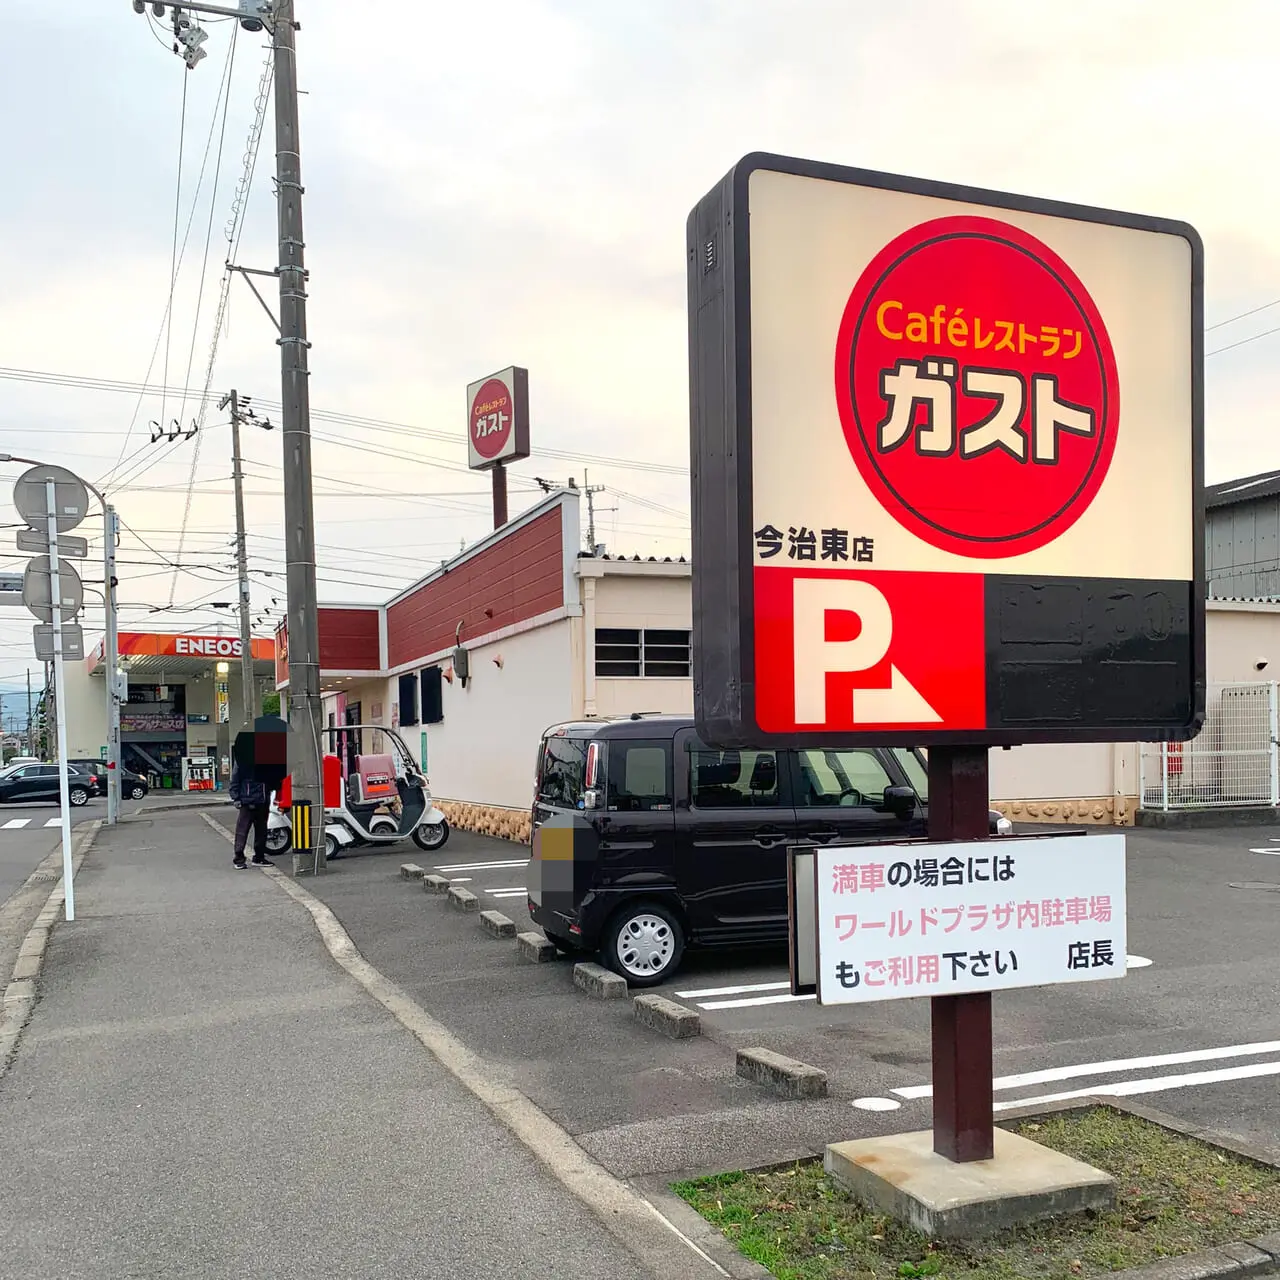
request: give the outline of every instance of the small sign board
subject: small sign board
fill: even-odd
[[[18,550],[47,556],[49,549],[49,541],[47,530],[25,528],[17,530],[16,545]],[[85,558],[88,554],[88,540],[84,537],[70,534],[64,535],[60,534],[58,538],[59,555],[75,558]]]
[[[470,469],[485,469],[529,456],[528,371],[522,368],[512,367],[468,385],[467,392],[468,453]]]
[[[62,627],[62,655],[64,660],[83,660],[85,656],[83,628],[78,624],[64,623]],[[50,623],[36,625],[33,629],[35,656],[39,661],[53,661],[55,656],[54,647],[54,629]]]
[[[0,573],[0,604],[12,604],[19,605],[23,604],[22,596],[23,584],[23,574]]]
[[[703,740],[724,747],[933,743],[1009,745],[1031,742],[1177,740],[1195,736],[1205,715],[1202,242],[1187,224],[767,155],[749,155],[695,208],[688,225],[693,515],[695,709]]]
[[[840,1004],[959,994],[1117,978],[1125,974],[1127,941],[1125,839],[1120,833],[954,842],[828,846],[806,851],[812,861],[797,868],[792,908],[792,946],[813,945],[818,1003]],[[793,952],[793,991],[806,974]],[[800,927],[811,902],[814,925]]]

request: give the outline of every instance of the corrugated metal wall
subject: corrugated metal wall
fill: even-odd
[[[1271,496],[1250,501],[1211,509],[1206,512],[1206,571],[1209,595],[1215,597],[1280,597],[1280,496]]]

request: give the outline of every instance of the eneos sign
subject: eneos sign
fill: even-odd
[[[1187,738],[1199,728],[1204,706],[1201,242],[1185,224],[766,156],[747,157],[695,210],[689,225],[696,708],[704,737],[721,746],[792,742],[1009,743]]]
[[[529,456],[528,392],[527,369],[513,367],[469,385],[467,389],[469,466],[473,469],[484,469]]]

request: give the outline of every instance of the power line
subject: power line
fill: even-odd
[[[1210,357],[1253,342],[1265,337],[1280,333],[1280,326],[1278,326],[1215,349],[1206,353],[1206,359]]]
[[[1205,332],[1209,332],[1248,317],[1275,306],[1280,305],[1280,299],[1276,299],[1206,327]]]
[[[163,373],[163,382],[167,385],[168,381],[172,327],[172,316],[178,269],[177,260],[178,226],[180,218],[181,193],[184,159],[187,94],[188,80],[184,74],[182,84],[180,126],[174,214],[170,285],[165,321],[165,347]],[[166,421],[167,396],[162,393],[160,422]]]

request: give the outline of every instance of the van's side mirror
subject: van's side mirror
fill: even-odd
[[[917,802],[916,792],[910,787],[904,786],[890,786],[884,790],[884,805],[885,809],[901,819],[907,820],[914,814]]]

